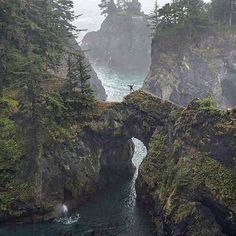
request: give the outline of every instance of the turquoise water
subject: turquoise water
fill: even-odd
[[[151,236],[149,220],[148,219],[143,212],[136,204],[135,181],[139,172],[137,170],[133,178],[133,179],[126,182],[117,183],[114,185],[109,187],[104,193],[97,196],[94,200],[89,202],[85,205],[76,211],[69,217],[60,219],[56,222],[38,224],[34,225],[12,226],[0,228],[0,235],[13,236],[72,236],[76,235],[81,236],[85,235],[110,236]],[[136,75],[118,74],[108,69],[95,66],[95,69],[107,92],[109,101],[122,101],[123,97],[129,93],[129,84],[134,84],[134,89],[138,89],[141,88],[145,75],[140,74]],[[143,143],[136,139],[133,139],[135,146],[135,151],[133,159],[134,165],[138,168],[143,159],[146,155],[147,151]]]
[[[134,85],[134,90],[137,90],[141,88],[143,84],[146,75],[145,73],[135,74],[129,74],[117,73],[105,67],[99,67],[95,65],[93,66],[99,78],[102,82],[108,96],[107,100],[110,101],[116,101],[121,102],[125,96],[129,94],[130,92],[128,84],[129,85]]]

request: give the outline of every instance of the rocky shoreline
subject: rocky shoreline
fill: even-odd
[[[235,161],[236,145],[235,141],[236,127],[235,111],[222,111],[215,109],[210,100],[195,100],[185,109],[164,101],[140,91],[128,95],[122,103],[116,103],[98,102],[97,107],[90,122],[74,126],[71,132],[71,139],[59,144],[47,144],[42,151],[40,170],[32,168],[34,163],[28,161],[31,156],[26,156],[17,164],[21,169],[17,178],[24,178],[25,183],[35,178],[36,172],[42,172],[41,186],[35,186],[38,180],[27,187],[4,190],[7,197],[12,196],[11,202],[6,203],[5,208],[1,207],[0,222],[31,223],[52,219],[56,216],[58,205],[65,203],[71,210],[95,195],[98,190],[121,177],[127,179],[133,172],[132,158],[133,152],[132,136],[140,139],[148,148],[148,154],[141,167],[136,185],[139,202],[143,205],[152,218],[153,223],[160,236],[166,233],[175,234],[186,232],[192,235],[196,233],[203,233],[225,235],[233,235],[235,231],[235,202],[235,171],[236,165]],[[40,197],[35,194],[34,189],[40,187]],[[19,196],[15,194],[23,190],[24,194]],[[27,177],[19,174],[24,172],[28,173]],[[37,170],[30,173],[29,169]]]

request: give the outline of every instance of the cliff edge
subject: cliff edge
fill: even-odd
[[[236,57],[236,33],[232,30],[227,30],[219,29],[214,33],[206,33],[199,35],[197,39],[193,40],[186,40],[183,35],[168,36],[164,37],[160,36],[155,36],[152,42],[152,60],[150,70],[143,86],[144,90],[156,95],[162,99],[169,100],[175,103],[186,107],[190,101],[195,98],[202,98],[211,96],[215,101],[219,108],[223,108],[232,107],[236,105]]]

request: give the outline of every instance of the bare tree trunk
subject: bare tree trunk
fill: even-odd
[[[230,0],[229,1],[229,9],[230,7],[229,14],[229,25],[232,26],[232,2],[234,1]]]

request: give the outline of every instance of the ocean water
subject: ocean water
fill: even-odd
[[[132,180],[128,180],[125,182],[117,183],[107,188],[103,194],[99,194],[96,198],[78,209],[67,217],[58,219],[57,221],[32,225],[12,226],[5,226],[0,228],[0,236],[72,236],[76,235],[81,236],[90,235],[105,236],[151,236],[152,234],[150,230],[150,221],[139,206],[136,203],[135,181],[138,175],[138,168],[147,152],[146,148],[141,141],[134,138],[135,150],[133,162],[137,169]],[[146,74],[126,74],[116,73],[109,69],[102,67],[94,66],[95,69],[107,92],[109,101],[122,101],[123,97],[129,93],[129,89],[128,85],[133,84],[135,89],[140,89]]]
[[[108,96],[107,100],[110,101],[115,101],[121,102],[125,96],[129,94],[130,90],[129,85],[134,85],[134,90],[137,90],[141,88],[143,84],[146,74],[145,72],[137,74],[131,72],[127,73],[116,72],[108,68],[95,65],[93,65],[93,67],[97,73],[98,77],[102,82]]]

